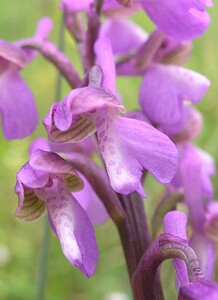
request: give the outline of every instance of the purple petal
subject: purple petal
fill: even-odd
[[[190,40],[195,38],[202,34],[206,29],[210,21],[210,16],[205,10],[205,0],[191,1],[193,0],[177,0],[176,2],[173,0],[156,0],[150,1],[144,0],[140,2],[142,6],[154,23],[165,33],[171,37],[180,40]]]
[[[208,300],[217,300],[218,298],[218,284],[214,282],[207,280],[197,280],[199,281],[192,282],[180,288],[178,300],[197,300],[201,299]]]
[[[173,179],[171,183],[176,189],[184,186],[183,177],[190,176],[185,173],[190,169],[194,168],[196,167],[192,167],[192,163],[199,165],[200,173],[198,174],[193,170],[195,176],[200,176],[200,186],[199,188],[202,195],[201,197],[205,197],[211,199],[213,198],[213,186],[210,177],[215,174],[215,167],[213,158],[207,153],[192,145],[193,144],[181,144],[178,148],[180,155],[180,167],[176,175]],[[187,166],[183,167],[183,162]],[[183,176],[183,171],[185,172]],[[188,179],[187,182],[188,184]]]
[[[195,139],[200,133],[202,129],[203,121],[202,114],[196,109],[191,105],[188,103],[184,103],[185,117],[185,123],[183,128],[175,135],[171,136],[171,138],[174,142],[179,143],[183,142],[182,143],[191,141]]]
[[[91,3],[95,2],[93,1],[95,0],[84,0],[80,1],[68,0],[62,0],[60,4],[60,9],[65,10],[69,13],[72,13],[84,11],[88,11],[90,7]]]
[[[166,62],[172,64],[180,65],[184,65],[187,60],[189,57],[192,50],[192,42],[190,41],[186,41],[186,42],[173,39],[168,36],[165,36],[165,38],[162,44],[156,53],[154,59],[155,62],[163,63]],[[183,55],[183,59],[179,60],[178,59],[178,58],[182,58],[181,55]],[[177,61],[179,62],[183,62],[182,64],[180,63],[176,63]],[[173,58],[172,56],[173,53]]]
[[[0,40],[0,55],[1,69],[2,67],[2,63],[3,63],[2,59],[6,60],[13,63],[22,68],[23,67],[27,64],[28,61],[26,57],[22,51],[17,47],[2,40]],[[2,73],[2,68],[1,71]]]
[[[170,133],[175,133],[179,131],[184,124],[184,113],[183,100],[189,100],[195,103],[200,101],[205,94],[210,84],[210,82],[202,75],[184,68],[177,66],[168,66],[155,64],[148,68],[145,74],[143,82],[142,82],[139,94],[139,100],[143,111],[149,119],[158,124],[164,129]]]
[[[192,156],[192,160],[190,162],[190,158],[187,158],[182,161],[181,170],[184,189],[184,191],[185,201],[188,207],[190,216],[191,223],[194,229],[200,232],[202,231],[202,227],[204,219],[203,195],[202,193],[201,184],[201,164],[197,156]]]
[[[213,277],[214,270],[215,266],[215,245],[213,241],[203,234],[202,233],[194,232],[190,240],[190,245],[195,251],[198,257],[201,268],[204,274],[207,279],[212,279]],[[196,213],[198,213],[197,210]]]
[[[141,5],[136,2],[131,2],[131,4],[127,7],[126,5],[125,7],[120,4],[119,4],[117,0],[105,0],[103,4],[103,12],[106,17],[111,18],[116,18],[118,19],[122,17],[126,17],[139,11],[140,9],[141,11]]]
[[[53,142],[81,141],[96,131],[95,122],[95,117],[94,112],[98,109],[110,107],[112,108],[116,108],[124,112],[125,109],[114,96],[110,91],[104,88],[98,88],[89,86],[89,87],[82,88],[74,90],[66,97],[59,103],[55,103],[52,108],[49,114],[45,118],[43,122],[48,134],[50,140],[55,141]],[[93,122],[91,120],[94,118]]]
[[[79,203],[86,212],[93,225],[100,225],[106,222],[109,218],[109,216],[106,210],[101,201],[98,197],[89,183],[86,179],[85,177],[81,176],[84,181],[85,185],[83,190],[74,194],[74,195]]]
[[[208,153],[204,151],[199,148],[195,148],[198,156],[199,156],[202,164],[201,181],[202,187],[202,191],[205,196],[210,199],[213,199],[214,195],[214,190],[213,185],[211,181],[210,177],[215,175],[216,173],[215,161],[214,160],[212,156]]]
[[[134,52],[147,40],[148,36],[141,28],[134,23],[129,21],[125,19],[121,19],[117,20],[107,20],[103,25],[100,32],[100,36],[109,38],[111,42],[113,53],[115,56],[119,57],[119,55],[125,55],[130,54]],[[131,62],[122,63],[117,65],[117,75],[143,75],[144,72],[135,68],[134,64],[130,61]],[[117,42],[119,39],[119,43]]]
[[[147,40],[148,36],[148,35],[143,29],[131,21],[124,19],[109,20],[111,19],[105,21],[101,29],[100,33],[100,37],[107,37],[111,42],[112,48],[114,55],[118,55],[130,53],[131,51],[136,50]]]
[[[21,183],[18,179],[15,187],[15,191],[18,196],[19,200],[19,202],[16,210],[14,214],[15,217],[21,221],[28,222],[36,221],[44,216],[46,212],[46,207],[45,202],[37,197],[33,189],[28,188],[24,187],[22,183]]]
[[[165,232],[179,237],[185,239],[187,239],[186,231],[187,219],[187,215],[180,211],[169,211],[164,217],[164,226]]]
[[[137,110],[132,110],[134,111],[130,111],[125,114],[125,117],[129,118],[134,119],[145,122],[150,124],[148,119],[146,117],[142,112],[143,111]]]
[[[36,31],[34,37],[35,40],[42,41],[47,38],[51,31],[53,26],[52,20],[48,17],[44,17],[39,20]]]
[[[187,221],[187,217],[183,212],[179,211],[171,211],[164,216],[164,229],[165,233],[168,233],[179,237],[185,239],[187,239],[186,230]],[[176,271],[178,280],[179,280],[180,285],[184,285],[185,283],[189,282],[189,280],[187,272],[187,268],[185,262],[179,259],[173,259],[173,261]]]
[[[44,138],[39,137],[41,138],[36,138],[31,144],[29,148],[29,153],[31,156],[31,153],[38,149],[40,149],[46,151],[50,151],[51,149],[49,142]]]
[[[29,148],[29,152],[30,154],[34,151],[38,149],[42,149],[40,150],[55,152],[63,155],[67,157],[68,158],[70,158],[71,154],[76,152],[84,154],[90,156],[95,152],[95,141],[93,137],[89,137],[84,140],[84,141],[76,143],[55,143],[48,141],[44,138],[38,138],[33,141]]]
[[[0,109],[2,116],[2,122],[3,130],[5,137],[9,140],[22,138],[30,135],[34,130],[37,124],[38,118],[36,108],[33,97],[30,91],[25,83],[18,73],[19,70],[17,66],[11,63],[6,70],[0,75]]]
[[[35,170],[49,173],[53,174],[64,175],[68,188],[70,188],[72,192],[73,191],[79,191],[84,188],[84,184],[82,180],[77,173],[73,166],[58,155],[52,152],[42,151],[44,150],[37,149],[37,150],[31,153],[30,162],[30,166]]]
[[[111,46],[110,40],[109,40],[105,38],[99,38],[96,42],[94,46],[95,51],[96,55],[96,62],[101,68],[103,72],[103,78],[102,87],[108,88],[111,92],[115,94],[116,92],[116,73],[114,61],[114,58]]]
[[[60,241],[63,253],[72,265],[78,268],[88,277],[92,276],[95,271],[98,259],[98,253],[97,244],[94,231],[91,223],[84,210],[73,196],[69,192],[62,188],[61,184],[56,183],[52,188],[47,188],[46,191],[39,191],[46,198],[46,200],[50,223],[54,231],[57,235]]]
[[[26,187],[34,189],[35,188],[40,188],[46,185],[49,179],[49,177],[48,172],[41,170],[36,170],[30,166],[29,162],[23,166],[17,174],[16,177],[18,182],[25,185]]]
[[[207,207],[206,208],[204,226],[203,224],[204,233],[213,241],[218,241],[218,202],[212,201],[207,205]]]
[[[140,181],[143,169],[145,168],[155,176],[161,182],[166,183],[170,181],[175,174],[177,168],[178,158],[178,154],[175,145],[171,142],[167,136],[155,129],[155,128],[144,122],[127,118],[117,117],[112,114],[108,114],[106,120],[100,123],[101,125],[97,127],[100,148],[104,159],[113,189],[118,192],[124,194],[128,194],[134,191],[141,192],[141,185]]]

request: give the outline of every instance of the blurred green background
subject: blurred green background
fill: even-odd
[[[40,115],[40,122],[32,137],[19,141],[7,142],[0,133],[0,199],[1,203],[0,210],[0,300],[20,300],[35,299],[37,276],[40,246],[42,241],[44,220],[30,224],[23,224],[14,219],[13,215],[17,202],[17,198],[13,191],[15,180],[15,174],[28,158],[27,152],[28,146],[32,139],[39,136],[46,136],[41,123],[42,119],[48,111],[55,98],[55,86],[57,73],[53,66],[44,61],[41,57],[37,57],[27,68],[22,71],[23,76],[34,94]],[[99,248],[99,264],[95,276],[90,279],[85,278],[79,271],[71,266],[62,254],[58,240],[52,232],[50,241],[47,280],[45,295],[45,299],[60,300],[92,300],[105,299],[123,300],[132,299],[124,260],[117,233],[111,221],[96,229]],[[218,160],[218,110],[217,106],[218,88],[218,4],[215,3],[214,8],[210,9],[212,22],[206,34],[194,42],[194,50],[187,66],[205,75],[211,80],[211,87],[204,100],[198,106],[199,110],[203,113],[205,122],[203,131],[195,143],[213,155],[217,164]],[[25,37],[31,37],[38,21],[43,16],[50,16],[54,22],[54,28],[51,35],[52,40],[57,41],[58,37],[61,14],[58,8],[58,0],[0,0],[0,39],[6,40],[10,42]],[[123,78],[118,80],[118,89],[123,97],[125,105],[129,108],[136,108],[137,93],[140,79],[136,78]],[[146,183],[146,189],[149,196],[144,202],[150,219],[153,210],[159,199],[159,190],[153,178],[149,177]],[[166,299],[176,299],[174,284],[172,277],[172,266],[170,262],[164,263],[163,270]],[[75,46],[67,32],[65,32],[67,54],[81,71]],[[133,18],[146,30],[150,32],[154,27],[142,12]],[[122,298],[109,298],[109,294],[118,292],[127,295]],[[69,92],[69,86],[63,84],[62,96]],[[213,178],[217,197],[217,179]]]

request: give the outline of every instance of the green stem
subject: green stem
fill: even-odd
[[[37,281],[36,300],[43,300],[44,298],[44,294],[45,284],[47,272],[47,268],[48,252],[49,248],[50,232],[50,227],[48,219],[46,217],[44,225],[44,232],[40,254],[39,265]]]
[[[47,272],[47,265],[49,248],[50,234],[50,225],[48,219],[46,218],[44,225],[44,232],[43,239],[41,247],[39,262],[38,274],[37,279],[36,296],[36,300],[43,300],[44,298],[45,287]],[[61,93],[62,84],[60,71],[58,71],[56,83],[55,98],[55,100],[60,99]],[[64,17],[62,17],[60,26],[59,41],[59,47],[62,51],[64,48]]]

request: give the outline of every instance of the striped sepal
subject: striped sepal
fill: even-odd
[[[67,186],[69,189],[69,190],[73,192],[80,191],[82,190],[84,186],[84,182],[83,181],[78,175],[79,174],[73,175],[69,173],[68,173],[64,175]]]
[[[29,222],[37,220],[45,215],[46,211],[46,206],[45,202],[39,199],[35,194],[33,190],[26,190],[24,194],[24,199],[22,207],[18,207],[14,215],[17,218],[21,221],[25,222]]]
[[[94,133],[95,133],[96,129],[95,125],[87,118],[81,115],[79,115],[77,119],[75,124],[65,131],[61,131],[53,124],[49,137],[52,141],[57,142],[67,142],[71,141],[74,142],[78,142],[83,140],[90,135]]]

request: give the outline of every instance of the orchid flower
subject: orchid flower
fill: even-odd
[[[185,262],[180,259],[173,259],[179,285],[178,284],[179,291],[179,295],[178,299],[184,300],[199,299],[199,298],[206,299],[216,299],[218,295],[218,287],[216,283],[208,280],[204,279],[197,280],[193,282],[189,282],[188,274],[187,269]],[[178,237],[182,238],[187,239],[186,234],[186,229],[187,217],[183,212],[179,211],[171,211],[165,215],[164,219],[164,223],[165,233],[172,234]]]
[[[147,69],[139,91],[139,100],[142,110],[149,119],[156,124],[158,124],[163,130],[165,132],[172,134],[178,133],[185,124],[185,107],[184,100],[188,100],[194,103],[198,103],[204,96],[210,84],[209,80],[201,74],[178,66],[170,65],[153,64]]]
[[[13,44],[4,41],[0,41],[0,108],[4,137],[9,140],[23,138],[31,134],[36,127],[38,119],[37,112],[32,93],[31,92],[24,81],[19,74],[20,70],[26,66],[31,60],[35,54],[35,51],[21,49],[19,41]],[[44,18],[39,22],[37,31],[34,38],[36,40],[42,40],[47,36],[51,28],[51,22],[48,18]]]
[[[109,17],[117,17],[124,16],[135,13],[136,12],[141,9],[141,6],[136,2],[135,2],[130,5],[132,6],[124,7],[115,0],[104,0],[102,9],[104,14]],[[61,10],[65,10],[68,14],[76,13],[84,11],[88,12],[90,9],[91,5],[92,5],[96,4],[94,0],[84,0],[79,2],[72,0],[62,0],[60,3],[60,8]]]
[[[169,1],[161,0],[162,1],[154,0],[150,1],[146,0],[134,0],[130,1],[118,0],[105,0],[103,3],[103,11],[112,11],[112,16],[114,16],[114,12],[118,11],[122,15],[123,12],[128,12],[133,13],[142,8],[160,30],[171,37],[178,40],[190,40],[195,38],[202,34],[207,28],[210,21],[210,17],[205,8],[213,5],[212,1],[202,0],[198,1],[198,2],[190,0],[180,0],[175,3],[173,0],[167,0]],[[72,0],[62,0],[60,4],[61,9],[66,8],[70,13],[75,12],[88,11],[91,4],[95,4],[93,0],[87,0],[79,2]],[[111,16],[110,12],[109,16]]]
[[[187,0],[177,0],[176,2],[173,0],[150,0],[152,1],[144,0],[140,0],[140,4],[151,19],[158,27],[162,31],[166,34],[175,39],[182,40],[190,40],[195,38],[202,34],[207,28],[210,21],[210,17],[205,8],[213,5],[212,1],[202,0],[197,1]]]
[[[214,244],[214,240],[216,240],[217,232],[217,228],[214,222],[217,217],[217,210],[214,210],[213,216],[209,207],[216,207],[215,201],[212,201],[213,197],[213,189],[210,177],[215,174],[215,169],[213,160],[211,156],[205,152],[189,144],[179,144],[180,160],[180,165],[177,173],[170,185],[174,189],[183,188],[184,192],[184,199],[189,211],[189,215],[193,231],[192,236],[190,240],[190,244],[195,250],[200,262],[202,270],[204,271],[206,278],[211,279],[213,273],[215,253]],[[211,236],[209,232],[214,232]]]
[[[185,126],[186,116],[185,100],[189,100],[193,103],[198,103],[204,96],[210,84],[209,80],[199,73],[174,65],[169,65],[161,64],[163,57],[179,46],[179,42],[167,39],[167,44],[163,52],[160,44],[166,41],[158,32],[153,32],[154,40],[148,41],[147,35],[136,25],[128,21],[109,20],[105,24],[101,30],[100,36],[106,36],[111,40],[113,52],[116,57],[131,54],[131,50],[135,52],[147,41],[151,44],[152,53],[149,47],[147,57],[148,62],[146,69],[137,69],[134,58],[128,62],[124,62],[117,65],[117,74],[130,76],[135,75],[139,75],[144,77],[139,91],[139,102],[142,110],[149,120],[155,124],[168,134],[176,134]],[[123,41],[117,45],[116,38],[119,35]],[[156,51],[153,50],[153,43],[156,42],[158,47]],[[130,44],[130,38],[132,42]]]
[[[144,122],[123,117],[117,115],[117,110],[124,112],[124,108],[119,102],[116,97],[115,82],[115,69],[113,61],[113,55],[111,50],[109,41],[105,39],[99,39],[95,46],[97,62],[101,67],[103,72],[103,81],[101,87],[101,72],[98,67],[94,67],[91,72],[89,87],[73,90],[63,101],[54,104],[49,114],[44,120],[44,125],[46,129],[50,140],[58,142],[69,141],[77,142],[83,139],[97,131],[99,145],[110,179],[113,189],[119,193],[126,194],[137,191],[144,196],[144,192],[140,181],[143,168],[147,169],[160,181],[164,183],[168,182],[172,179],[177,167],[177,152],[173,143],[163,134],[150,125]]]
[[[98,253],[94,230],[87,214],[71,192],[77,192],[84,188],[84,183],[70,163],[66,162],[63,158],[54,153],[38,149],[32,152],[29,162],[26,163],[17,174],[17,182],[15,190],[19,198],[19,203],[15,215],[18,218],[23,221],[33,221],[43,216],[47,208],[49,221],[53,230],[58,237],[64,254],[71,264],[78,268],[88,277],[92,276],[97,265]]]
[[[73,159],[75,153],[81,153],[87,156],[91,157],[95,150],[93,141],[93,137],[90,137],[79,143],[70,143],[62,144],[54,143],[50,142],[43,138],[39,138],[35,139],[31,145],[29,150],[30,154],[38,149],[45,151],[49,151],[54,152],[70,161]],[[86,212],[93,225],[99,225],[105,223],[109,218],[108,214],[105,208],[86,178],[78,172],[79,175],[82,179],[84,183],[84,187],[81,191],[77,191],[76,194],[72,193],[72,195],[76,198],[78,202]]]

